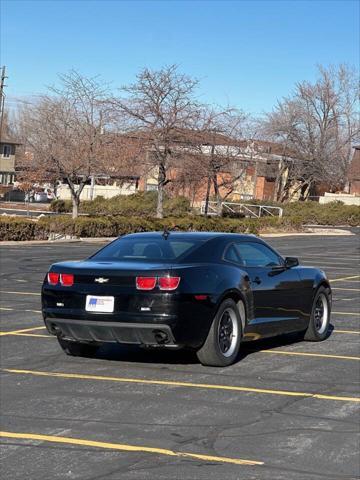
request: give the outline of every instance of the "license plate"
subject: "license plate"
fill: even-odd
[[[86,304],[85,308],[88,312],[111,313],[114,311],[114,297],[110,296],[99,296],[87,295],[86,300]]]

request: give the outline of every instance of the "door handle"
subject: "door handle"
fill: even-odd
[[[261,284],[261,280],[258,276],[256,277],[252,280],[252,283],[259,284],[257,285]]]

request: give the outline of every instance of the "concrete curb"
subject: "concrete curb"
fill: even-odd
[[[79,238],[71,239],[47,240],[17,241],[0,241],[0,246],[14,246],[19,245],[23,246],[42,245],[48,245],[66,243],[95,243],[93,244],[110,242],[119,237],[100,237]],[[333,229],[318,229],[317,227],[316,231],[298,232],[288,232],[268,233],[260,234],[259,237],[269,238],[299,236],[352,236],[357,234],[347,230]]]
[[[322,229],[312,229],[310,231],[298,232],[268,233],[260,234],[259,237],[269,237],[267,238],[276,237],[299,236],[352,236],[356,234],[348,230],[336,229]]]
[[[28,244],[29,246],[36,245],[49,245],[53,244],[70,243],[80,243],[84,240],[80,239],[67,239],[63,240],[42,240],[20,241],[0,241],[0,246],[15,245],[27,246]]]

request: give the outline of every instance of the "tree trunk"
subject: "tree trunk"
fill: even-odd
[[[284,188],[284,184],[286,184],[286,179],[284,179],[284,176],[287,168],[282,158],[280,161],[278,170],[275,181],[274,191],[272,200],[277,201],[279,201],[282,196],[282,193]]]
[[[209,203],[210,196],[211,184],[211,180],[210,175],[207,180],[207,188],[206,193],[205,204],[204,213],[206,217],[208,215]]]
[[[157,201],[156,218],[158,218],[162,219],[163,217],[163,199],[164,187],[166,180],[166,171],[165,166],[163,162],[161,162],[160,164],[159,162],[158,183],[158,192]]]
[[[72,218],[74,219],[78,217],[79,208],[80,202],[80,198],[79,198],[76,193],[74,197],[74,195],[72,195]]]
[[[218,183],[217,178],[217,173],[214,173],[213,178],[214,192],[217,205],[217,211],[218,215],[221,215],[221,212],[222,208],[220,195]]]
[[[75,185],[73,182],[70,178],[67,178],[66,180],[69,187],[71,193],[72,205],[72,218],[74,219],[78,217],[80,201],[80,197],[83,189],[85,185],[85,180],[82,180],[76,190]]]

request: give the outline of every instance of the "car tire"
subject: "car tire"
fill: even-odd
[[[314,298],[312,308],[309,324],[304,336],[304,339],[310,341],[322,341],[328,336],[328,332],[330,323],[331,306],[330,295],[330,290],[324,287],[320,287],[317,291]]]
[[[99,345],[92,345],[78,342],[74,341],[71,341],[58,337],[57,338],[60,346],[65,353],[70,356],[76,356],[93,357],[99,349]]]
[[[197,352],[197,356],[202,365],[207,366],[211,366],[224,367],[232,364],[237,358],[241,342],[242,330],[240,314],[235,302],[231,299],[226,299],[221,304],[215,316],[211,325],[210,330],[204,344]]]

